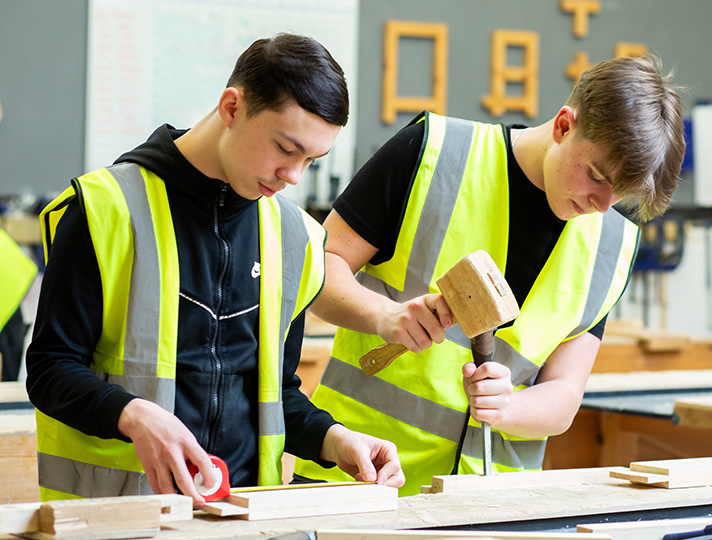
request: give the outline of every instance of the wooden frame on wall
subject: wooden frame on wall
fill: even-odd
[[[448,51],[448,25],[440,23],[427,23],[391,20],[385,23],[384,34],[384,56],[382,98],[382,121],[389,124],[394,122],[398,112],[410,112],[417,113],[425,109],[442,115],[446,114]],[[429,38],[433,40],[432,77],[432,95],[420,97],[406,96],[399,96],[397,88],[399,57],[399,41],[401,37]]]

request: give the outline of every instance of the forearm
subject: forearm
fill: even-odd
[[[586,332],[571,340],[562,343],[552,352],[540,371],[535,384],[512,395],[510,406],[505,409],[503,419],[492,426],[498,430],[518,437],[535,438],[560,434],[569,428],[579,408],[585,390],[585,386],[600,345],[600,340],[591,333]]]
[[[505,411],[503,419],[492,426],[496,430],[518,437],[533,439],[561,434],[569,428],[580,405],[581,398],[579,393],[574,391],[566,384],[559,381],[549,381],[541,384],[537,384],[513,393],[510,405]]]

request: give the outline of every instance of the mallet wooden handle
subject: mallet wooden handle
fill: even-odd
[[[363,371],[367,376],[371,376],[386,368],[396,358],[408,351],[407,347],[401,344],[386,343],[374,348],[366,354],[362,356],[359,360],[360,365]]]

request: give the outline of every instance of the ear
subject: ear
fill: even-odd
[[[244,114],[245,104],[244,93],[242,87],[227,87],[223,92],[219,100],[217,109],[222,122],[226,127],[230,127],[234,121],[240,114]]]
[[[564,136],[575,128],[576,118],[576,112],[571,106],[563,106],[559,111],[554,119],[553,134],[552,133],[553,139],[557,144],[563,140]]]

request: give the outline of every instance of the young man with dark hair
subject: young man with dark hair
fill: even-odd
[[[638,228],[611,207],[625,198],[643,221],[665,212],[676,186],[685,148],[680,100],[670,79],[648,59],[624,58],[600,63],[584,73],[566,103],[550,121],[535,127],[492,125],[424,113],[385,144],[356,175],[327,218],[327,277],[325,289],[313,309],[319,316],[339,326],[331,358],[312,400],[348,427],[396,442],[407,480],[401,495],[415,494],[437,474],[482,473],[482,421],[492,425],[492,471],[499,472],[541,469],[546,437],[566,431],[576,413],[603,334],[606,316],[625,289],[637,248]],[[450,311],[435,281],[464,256],[479,249],[487,250],[504,274],[521,308],[520,317],[495,331],[495,360],[474,369],[469,340],[453,322]],[[411,351],[371,378],[359,369],[358,359],[383,341],[403,344]],[[336,479],[341,475],[298,460],[295,474],[312,479]]]
[[[42,498],[91,497],[180,491],[192,497],[197,508],[205,503],[189,475],[187,461],[197,465],[210,487],[215,480],[207,453],[221,457],[228,465],[231,486],[280,484],[282,450],[331,466],[335,463],[355,478],[399,486],[404,482],[394,444],[348,430],[311,404],[299,390],[298,367],[306,309],[322,289],[324,278],[324,231],[313,219],[276,192],[296,183],[310,162],[327,154],[348,116],[348,92],[341,68],[322,45],[307,37],[284,34],[255,42],[240,58],[216,108],[188,131],[162,125],[145,143],[118,158],[113,166],[82,175],[41,214],[47,260],[32,343],[27,354],[27,389],[37,409],[39,476]]]

